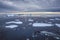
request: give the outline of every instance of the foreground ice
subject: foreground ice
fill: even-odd
[[[45,31],[41,31],[41,34],[45,34],[47,36],[51,36],[57,39],[60,39],[60,35],[58,35],[54,33]]]
[[[51,35],[49,36],[55,35],[57,34],[51,33],[53,32],[41,31],[42,34]]]

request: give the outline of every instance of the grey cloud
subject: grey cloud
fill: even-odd
[[[60,11],[60,0],[0,0],[0,12],[3,11],[21,11],[19,12],[24,11]]]

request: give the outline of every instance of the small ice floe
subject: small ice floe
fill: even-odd
[[[18,21],[8,21],[10,22],[6,22],[6,24],[12,24],[10,23],[18,24],[22,24],[24,22]]]
[[[41,31],[41,34],[44,34],[48,36],[55,36],[57,34],[51,33],[53,32]]]
[[[15,14],[9,14],[6,16],[11,17],[15,16],[13,15]]]
[[[60,20],[59,18],[55,18],[55,20]]]
[[[26,40],[30,40],[28,37]]]
[[[29,25],[32,25],[34,23],[29,23]]]
[[[59,27],[60,27],[60,24],[54,24]]]
[[[53,23],[51,22],[47,22],[51,24]]]
[[[13,20],[17,22],[21,20],[18,19]]]
[[[56,20],[54,19],[49,19],[52,20]]]
[[[19,26],[17,25],[9,25],[4,27],[8,28],[15,28]]]
[[[60,37],[55,37],[56,39],[60,39]]]
[[[52,26],[54,26],[52,24],[44,23],[33,23],[33,27],[44,27],[49,26],[47,27]]]
[[[33,38],[38,36],[33,34],[32,36]]]
[[[45,31],[41,31],[41,34],[43,34],[47,36],[51,36],[57,39],[60,39],[60,35],[50,32]]]
[[[26,27],[21,27],[24,29],[26,29]]]
[[[35,37],[33,34],[32,37]]]
[[[53,34],[52,32],[42,31],[40,32],[42,33]]]
[[[27,20],[33,22],[35,20],[31,19],[29,19]]]

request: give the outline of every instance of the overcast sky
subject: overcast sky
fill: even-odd
[[[3,12],[16,11],[22,12],[27,11],[28,13],[28,11],[32,12],[31,11],[35,12],[33,11],[60,11],[60,0],[0,0],[0,12]]]

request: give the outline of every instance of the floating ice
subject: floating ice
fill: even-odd
[[[55,19],[51,19],[49,20],[53,20]]]
[[[33,23],[33,27],[44,27],[49,26],[47,27],[52,26],[52,24],[44,23]]]
[[[29,25],[32,25],[32,23],[29,23]]]
[[[43,33],[54,34],[52,32],[42,31],[40,32]]]
[[[24,29],[26,29],[26,27],[21,27]]]
[[[41,34],[44,34],[48,36],[51,36],[57,39],[60,39],[60,35],[58,35],[54,33],[45,31],[41,31]]]
[[[60,20],[59,18],[55,18],[55,20]]]
[[[13,18],[14,14],[10,14],[6,16],[11,17],[12,16]]]
[[[17,25],[11,25],[7,26],[4,27],[8,28],[15,28],[19,26]]]
[[[49,22],[47,23],[51,23],[53,22]]]
[[[53,32],[41,31],[41,33],[46,35],[49,36],[53,36],[57,34],[51,33]]]
[[[33,19],[29,19],[28,21],[35,21]]]
[[[9,21],[11,22],[6,22],[6,24],[10,24],[13,23],[18,24],[22,24],[24,22],[19,21],[15,22],[17,21]]]
[[[55,37],[56,39],[60,39],[59,37]]]
[[[26,40],[30,40],[28,37]]]
[[[56,26],[60,27],[60,24],[56,24]]]

